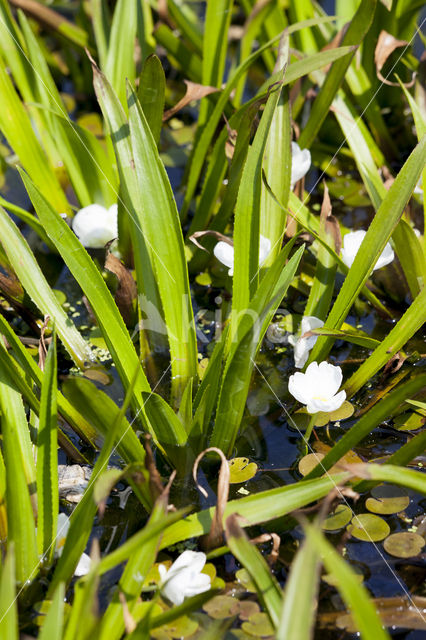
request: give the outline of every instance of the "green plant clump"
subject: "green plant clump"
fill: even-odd
[[[322,638],[390,639],[390,628],[425,630],[425,589],[410,565],[425,549],[426,521],[421,506],[425,483],[426,414],[423,327],[426,317],[425,165],[426,139],[422,3],[415,0],[336,0],[335,4],[303,0],[37,0],[0,0],[0,546],[0,639],[11,640],[144,640],[150,638],[276,638],[283,640]],[[378,567],[387,565],[388,587],[381,583]]]

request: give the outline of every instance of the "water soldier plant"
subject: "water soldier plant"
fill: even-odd
[[[332,16],[328,2],[237,0],[166,0],[66,1],[0,0],[0,427],[0,638],[55,640],[258,638],[389,638],[396,626],[407,639],[426,629],[422,555],[426,536],[424,459],[426,417],[423,327],[426,317],[425,206],[420,185],[425,183],[426,132],[420,2],[409,0],[336,0]]]

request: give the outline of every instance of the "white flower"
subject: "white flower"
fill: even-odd
[[[312,414],[319,411],[326,412],[330,412],[339,408],[345,400],[347,394],[343,390],[337,393],[342,381],[342,373],[341,368],[323,361],[319,364],[313,361],[307,368],[305,373],[298,372],[289,377],[288,391],[300,402],[306,405],[308,413]]]
[[[304,334],[314,329],[320,328],[324,326],[324,322],[321,320],[313,316],[307,316],[302,318],[300,333],[298,339],[294,336],[289,336],[288,341],[294,348],[294,352],[295,368],[303,368],[308,358],[309,353],[315,344],[318,338],[316,335],[304,338]]]
[[[292,159],[291,176],[291,189],[295,184],[295,183],[304,177],[308,171],[311,165],[311,155],[309,149],[301,149],[297,143],[292,141],[291,144]]]
[[[220,240],[215,246],[213,251],[216,258],[229,269],[229,275],[232,276],[234,267],[234,247],[226,242]],[[266,259],[271,249],[271,243],[269,239],[261,235],[259,236],[259,266],[261,266]]]
[[[160,585],[162,594],[175,605],[181,605],[186,597],[191,597],[209,590],[211,586],[211,580],[209,575],[201,573],[206,561],[206,555],[202,552],[197,552],[190,550],[185,550],[177,559],[168,570],[160,563],[159,570],[161,581]]]
[[[101,205],[97,204],[92,204],[79,210],[72,220],[72,227],[83,246],[91,248],[102,248],[109,242],[118,236],[117,213],[117,204],[113,204],[107,209]]]
[[[420,177],[420,178],[416,185],[414,189],[414,193],[420,196],[420,197],[423,201],[424,191],[423,193],[422,181],[422,177]]]
[[[349,269],[352,265],[356,255],[366,235],[366,231],[362,230],[359,230],[354,232],[350,232],[345,235],[343,239],[343,246],[341,250],[341,256],[343,261]],[[391,263],[394,259],[394,252],[390,244],[388,242],[373,268],[374,271]]]
[[[65,513],[60,513],[58,517],[57,526],[57,533],[54,556],[58,559],[62,554],[63,550],[70,525],[69,518]],[[91,559],[86,553],[83,553],[79,560],[78,564],[75,570],[74,575],[78,577],[85,575],[90,571]]]

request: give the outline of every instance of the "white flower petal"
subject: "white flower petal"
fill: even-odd
[[[293,187],[295,183],[305,176],[309,169],[311,164],[311,155],[309,149],[301,149],[297,143],[292,141],[291,146],[292,157],[291,180],[291,184]]]
[[[303,368],[308,358],[310,351],[316,343],[318,336],[312,336],[304,338],[304,334],[314,329],[322,327],[325,323],[323,321],[313,316],[306,316],[302,318],[300,333],[300,336],[294,344],[289,340],[290,344],[293,344],[294,348],[294,359],[296,368]]]
[[[367,231],[361,230],[356,231],[347,233],[343,238],[343,245],[341,251],[341,256],[343,261],[349,269],[352,265],[356,255],[363,241]]]
[[[201,571],[206,561],[206,557],[205,553],[186,550],[177,559],[167,572],[162,564],[159,568],[161,579],[161,591],[164,597],[176,605],[181,604],[185,598],[209,590],[211,582],[210,577],[206,574],[201,574]]]
[[[61,512],[58,516],[57,525],[57,535],[55,545],[55,550],[54,555],[56,558],[60,557],[63,551],[64,546],[66,538],[70,525],[69,518],[66,514]]]
[[[326,412],[331,412],[336,410],[342,405],[346,398],[346,392],[343,390],[337,394],[328,399],[316,398],[312,398],[307,405],[307,411],[311,414],[315,413],[319,411]]]
[[[112,205],[108,210],[104,207],[98,204],[94,204],[83,208],[77,212],[72,221],[72,228],[84,246],[92,248],[102,248],[110,241],[117,237],[118,233],[117,216],[117,205]]]
[[[339,388],[342,382],[343,376],[341,368],[333,365],[325,361],[324,361],[319,364],[318,371],[321,380],[326,382],[326,387],[330,395],[334,395]]]
[[[260,234],[259,241],[259,266],[261,266],[266,259],[270,252],[271,248],[271,241],[267,238]]]
[[[362,230],[359,230],[354,232],[350,232],[343,237],[343,246],[341,250],[341,256],[343,261],[349,269],[351,267],[366,235],[366,231]],[[387,243],[383,251],[373,268],[374,271],[391,263],[394,259],[394,253],[390,243]]]
[[[303,404],[305,404],[309,401],[310,395],[309,389],[306,388],[306,384],[305,379],[306,374],[300,373],[302,372],[297,372],[289,377],[288,386],[289,393],[297,400]]]
[[[234,247],[227,243],[228,242],[220,241],[215,245],[213,252],[216,258],[224,265],[229,268],[229,275],[233,275],[234,259]]]
[[[294,355],[295,367],[300,369],[303,368],[308,359],[310,351],[312,347],[307,339],[299,338],[294,346]]]
[[[74,573],[75,576],[78,577],[85,575],[90,572],[91,564],[91,560],[88,554],[84,553],[83,553],[79,561]]]
[[[387,243],[382,253],[379,257],[374,267],[373,266],[373,271],[388,265],[394,260],[395,255],[390,243]]]

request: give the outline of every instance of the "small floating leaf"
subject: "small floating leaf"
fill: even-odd
[[[58,289],[52,289],[52,291],[56,297],[60,305],[63,305],[67,300],[67,298],[66,293]]]
[[[311,416],[306,411],[302,409],[297,411],[290,416],[289,423],[290,427],[303,431],[307,430],[310,420]]]
[[[381,485],[371,490],[371,497],[366,500],[366,508],[371,512],[384,515],[398,513],[406,509],[410,502],[410,499],[404,489],[391,485]]]
[[[304,476],[308,474],[311,470],[315,468],[320,461],[324,458],[324,453],[310,453],[305,456],[299,461],[298,468],[300,473]]]
[[[389,536],[383,543],[386,552],[393,556],[401,558],[409,558],[418,555],[424,546],[425,542],[424,538],[419,534],[412,532],[399,532]]]
[[[340,408],[334,411],[330,412],[319,412],[316,417],[315,426],[319,427],[327,425],[330,422],[334,422],[344,420],[350,417],[354,414],[354,409],[353,405],[349,401],[345,401]]]
[[[229,466],[230,470],[230,477],[229,481],[231,484],[238,483],[242,483],[254,477],[256,473],[258,468],[256,463],[252,462],[250,463],[248,458],[242,457],[238,457],[240,458],[235,458],[228,461]]]
[[[239,611],[239,601],[235,598],[225,595],[217,595],[203,605],[203,608],[210,617],[216,619],[223,619],[237,615]]]
[[[200,285],[203,286],[210,286],[212,282],[210,274],[207,272],[202,272],[195,277],[195,281]]]
[[[242,630],[250,635],[258,637],[266,637],[274,635],[274,630],[268,617],[266,613],[257,613],[251,616],[248,621],[242,624]]]
[[[389,535],[390,531],[389,525],[380,517],[372,514],[364,513],[354,517],[351,523],[347,528],[348,532],[354,537],[362,541],[373,542],[382,540]]]
[[[151,637],[159,639],[166,638],[185,638],[195,633],[199,626],[199,624],[196,620],[192,619],[187,616],[183,616],[168,624],[164,625],[158,629],[154,629],[150,631]]]
[[[103,367],[99,366],[94,366],[87,369],[83,372],[83,376],[91,380],[99,383],[103,385],[108,385],[112,383],[112,376],[109,375]]]
[[[352,511],[348,505],[341,504],[336,507],[336,509],[330,513],[324,521],[322,525],[322,529],[326,531],[333,531],[339,529],[343,527],[349,523],[352,517]]]
[[[239,618],[242,620],[247,620],[255,614],[260,612],[259,606],[256,602],[248,600],[239,601]]]
[[[419,429],[424,426],[426,421],[426,417],[416,412],[404,412],[404,413],[394,418],[394,427],[400,431],[411,431]]]
[[[246,590],[251,592],[256,593],[256,588],[249,575],[246,569],[239,569],[235,574],[235,576],[238,582],[243,585],[246,589]]]
[[[202,380],[204,376],[204,374],[207,368],[209,361],[209,359],[207,358],[203,358],[198,364],[198,373],[200,380]]]

